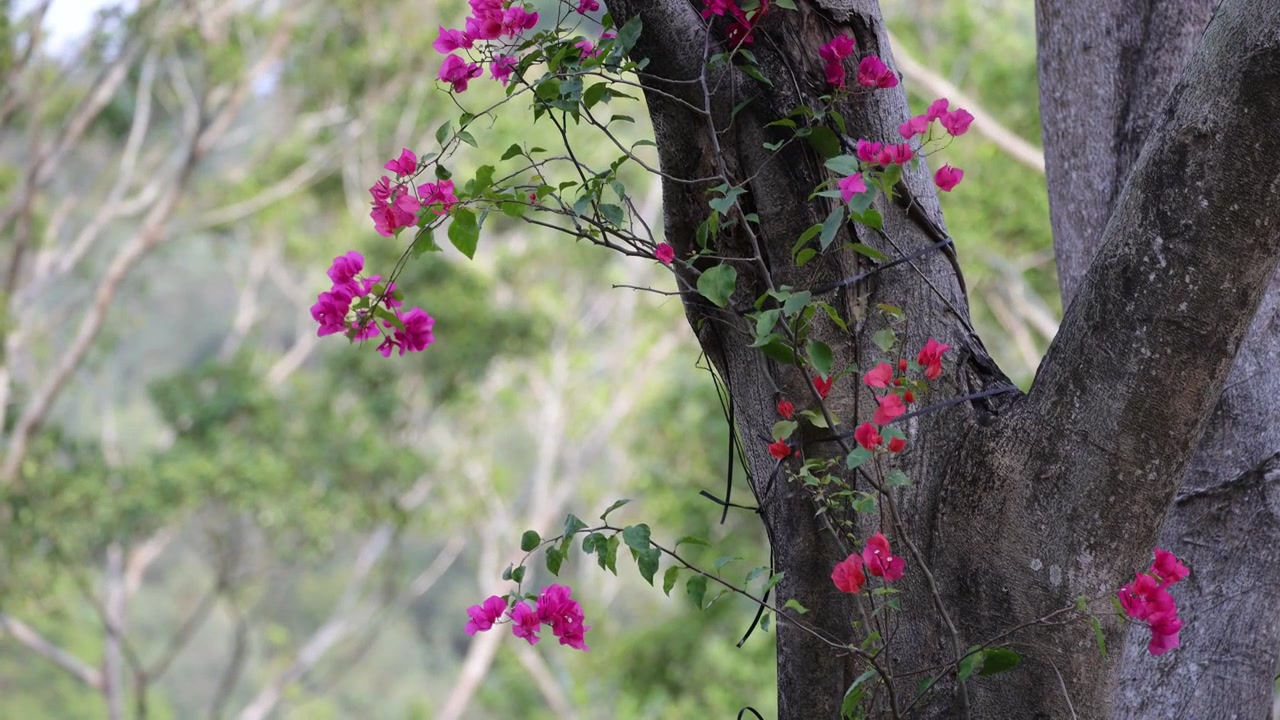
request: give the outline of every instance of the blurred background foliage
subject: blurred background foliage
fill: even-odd
[[[466,607],[506,587],[500,578],[526,528],[553,535],[568,511],[592,519],[618,497],[636,499],[610,519],[652,524],[656,538],[702,535],[715,545],[690,552],[701,563],[739,556],[724,572],[739,576],[768,561],[768,549],[752,513],[734,510],[725,521],[699,490],[722,495],[729,456],[722,408],[676,300],[611,287],[668,283],[658,269],[496,217],[488,225],[475,263],[450,250],[407,265],[398,286],[436,317],[437,343],[420,355],[389,359],[334,338],[318,342],[308,311],[333,256],[358,248],[373,272],[389,273],[404,245],[372,233],[365,190],[402,146],[428,152],[438,125],[459,111],[434,83],[436,26],[457,24],[465,3],[278,0],[274,2],[9,0],[0,32],[0,241],[6,261],[0,401],[7,444],[23,443],[17,463],[0,474],[0,718],[729,718],[748,705],[775,716],[773,634],[759,629],[739,648],[754,609],[727,597],[700,614],[676,589],[668,599],[623,561],[617,578],[576,554],[561,572],[588,615],[590,653],[573,652],[546,641],[530,649],[502,633],[465,636]],[[1027,384],[1059,317],[1042,174],[975,132],[945,151],[947,161],[966,169],[966,183],[942,200],[964,264],[982,336],[1010,375]],[[910,0],[885,5],[902,52],[965,93],[1014,134],[1036,145],[1039,137],[1032,8],[1025,2]],[[480,144],[450,167],[460,181],[515,142],[556,146],[550,123],[531,124],[515,107],[477,134]],[[632,192],[656,221],[658,195],[633,164],[623,170]],[[473,109],[501,98],[501,88],[485,77],[463,97]],[[581,143],[583,161],[603,167],[617,155],[605,142]],[[643,107],[618,110],[638,118],[629,140],[647,135]],[[913,107],[934,99],[909,76]],[[750,503],[739,467],[735,500]],[[535,589],[550,577],[531,567]]]

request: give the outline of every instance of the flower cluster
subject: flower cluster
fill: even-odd
[[[524,6],[507,0],[468,0],[472,11],[466,20],[464,30],[439,28],[439,36],[432,46],[436,51],[447,55],[437,78],[450,84],[453,92],[465,92],[470,80],[483,74],[482,66],[452,53],[457,50],[471,50],[479,40],[510,39],[536,26],[539,13],[527,11]],[[515,58],[507,55],[496,54],[490,64],[491,76],[505,85],[517,63]],[[595,10],[600,6],[592,0],[586,0],[578,6],[580,12]]]
[[[401,229],[416,224],[423,209],[428,207],[437,215],[446,214],[458,200],[455,194],[452,180],[442,180],[437,183],[425,183],[415,187],[410,178],[417,173],[417,156],[405,147],[399,157],[388,161],[384,168],[396,174],[397,180],[394,185],[386,175],[382,176],[369,190],[373,200],[370,215],[374,221],[375,229],[381,235],[391,237]]]
[[[846,84],[846,72],[843,60],[852,54],[855,46],[854,38],[846,35],[839,35],[819,48],[819,54],[824,62],[824,70],[827,82],[835,87],[844,88]]]
[[[967,131],[974,118],[967,110],[960,108],[949,110],[949,101],[945,98],[939,98],[929,105],[925,113],[911,117],[899,126],[899,134],[907,141],[920,135],[925,143],[932,138],[930,128],[936,119],[950,137],[959,137]],[[960,182],[965,172],[948,164],[941,167],[935,174],[934,179],[939,189],[948,193]]]
[[[743,11],[734,0],[705,0],[705,6],[701,13],[702,19],[707,19],[713,16],[729,16],[729,25],[726,31],[726,38],[730,46],[735,48],[744,45],[748,45],[754,42],[753,32],[758,23],[769,10],[769,0],[760,0],[759,5],[750,11]]]
[[[329,291],[320,293],[310,310],[313,318],[319,324],[318,337],[342,333],[354,340],[366,340],[380,333],[376,320],[382,317],[384,329],[390,332],[378,347],[378,351],[388,358],[394,349],[402,356],[407,352],[421,352],[434,341],[433,331],[434,319],[421,308],[414,308],[406,312],[401,310],[402,302],[394,283],[388,283],[385,288],[379,285],[382,276],[374,275],[363,277],[359,274],[364,270],[364,258],[357,251],[350,251],[336,258],[327,272],[333,284]]]
[[[541,639],[538,634],[542,625],[549,625],[561,644],[585,651],[589,649],[585,642],[585,632],[591,628],[585,625],[583,611],[578,602],[570,597],[571,589],[565,586],[553,584],[543,589],[534,606],[530,606],[525,600],[517,600],[509,610],[507,601],[498,596],[491,596],[481,604],[471,606],[467,611],[470,618],[465,629],[468,635],[490,630],[505,613],[511,622],[513,634],[534,645]]]
[[[861,553],[854,553],[834,566],[831,577],[837,589],[846,593],[857,594],[866,582],[866,575],[863,570],[864,563],[868,573],[875,577],[881,577],[886,583],[895,581],[902,578],[905,572],[905,561],[902,557],[893,555],[888,540],[880,531],[868,539]]]
[[[863,375],[863,382],[868,388],[888,390],[885,394],[876,396],[878,406],[873,415],[872,421],[863,423],[855,430],[854,437],[856,442],[868,451],[874,451],[885,442],[878,428],[905,414],[907,405],[915,402],[915,394],[907,382],[906,374],[911,367],[906,359],[899,359],[896,366],[888,362],[881,362]],[[923,370],[924,377],[930,380],[936,379],[942,373],[941,358],[949,346],[930,337],[918,354],[916,362]],[[889,441],[886,449],[893,453],[901,452],[905,447],[905,440],[897,436]]]
[[[1190,571],[1173,553],[1156,547],[1154,551],[1154,561],[1146,573],[1137,573],[1134,581],[1123,586],[1118,592],[1118,599],[1127,616],[1147,623],[1152,635],[1147,649],[1151,654],[1158,656],[1180,645],[1179,633],[1183,624],[1177,615],[1177,607],[1167,588],[1186,578]]]

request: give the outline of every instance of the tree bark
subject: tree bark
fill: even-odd
[[[1280,248],[1280,202],[1275,202],[1280,143],[1269,124],[1280,111],[1280,10],[1227,0],[1181,81],[1169,110],[1153,119],[1148,147],[1135,162],[1099,252],[1027,397],[1014,392],[959,403],[904,423],[910,450],[900,464],[914,482],[893,492],[907,536],[913,540],[892,647],[879,661],[902,678],[892,686],[900,711],[913,700],[921,670],[955,660],[958,649],[982,643],[1021,623],[1032,623],[1009,638],[1026,658],[1018,670],[968,683],[964,695],[946,678],[906,715],[929,717],[963,717],[987,717],[1105,717],[1119,662],[1101,658],[1086,627],[1033,623],[1081,596],[1106,597],[1144,566],[1168,506],[1274,270]],[[645,26],[633,55],[651,60],[643,77],[664,179],[665,235],[681,258],[692,254],[697,227],[707,217],[707,190],[726,180],[747,190],[738,203],[760,223],[726,226],[714,240],[714,255],[732,260],[739,287],[727,311],[685,294],[686,313],[704,349],[729,388],[755,494],[774,545],[781,603],[794,597],[811,611],[781,619],[778,640],[780,717],[836,718],[846,687],[866,666],[838,646],[858,641],[849,625],[859,607],[830,584],[830,568],[852,549],[849,534],[828,532],[810,497],[765,450],[779,396],[803,408],[817,403],[808,377],[749,348],[753,328],[741,312],[770,287],[816,288],[867,270],[863,256],[835,249],[854,239],[896,257],[929,247],[943,226],[925,164],[904,174],[918,214],[879,200],[885,234],[849,223],[829,252],[798,268],[789,250],[801,232],[827,215],[826,199],[810,202],[809,192],[829,177],[814,149],[794,142],[771,154],[762,144],[787,139],[789,132],[765,126],[827,91],[817,47],[838,33],[851,32],[861,53],[894,62],[874,0],[828,0],[772,10],[757,27],[752,50],[769,85],[724,65],[703,75],[707,55],[723,51],[720,25],[709,32],[688,0],[611,0],[608,7],[620,25],[639,14]],[[873,306],[885,302],[907,309],[911,319],[904,346],[912,353],[931,335],[955,348],[926,402],[935,403],[1009,385],[969,326],[962,280],[944,252],[934,252],[823,295],[849,323],[849,333],[829,322],[813,332],[835,350],[837,368],[879,360],[871,335],[884,326]],[[846,149],[858,137],[891,141],[909,110],[901,87],[855,94],[838,108],[847,126]],[[870,417],[874,403],[854,375],[837,383],[826,401],[846,432]],[[802,450],[807,457],[841,456],[828,431],[807,431]],[[693,287],[697,272],[676,266],[681,287]],[[1111,621],[1106,636],[1117,647],[1125,628]],[[1231,147],[1248,147],[1252,163],[1241,165]],[[849,473],[848,486],[867,490],[867,482]],[[938,591],[930,591],[922,562],[932,570]],[[861,520],[859,537],[874,531]]]
[[[1135,627],[1126,645],[1115,701],[1118,717],[1212,717],[1229,708],[1240,717],[1267,717],[1271,707],[1280,634],[1280,595],[1270,590],[1280,585],[1280,514],[1277,457],[1280,452],[1280,374],[1273,371],[1280,357],[1280,278],[1274,278],[1237,359],[1157,543],[1187,560],[1194,575],[1176,595],[1185,624],[1181,649],[1156,660],[1147,653],[1147,632]],[[1121,187],[1217,5],[1217,0],[1164,3],[1136,0],[1043,0],[1037,4],[1040,85],[1052,225],[1064,306],[1075,293],[1097,249]]]

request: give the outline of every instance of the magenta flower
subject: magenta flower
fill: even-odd
[[[495,58],[490,65],[490,70],[492,78],[501,82],[504,86],[508,84],[511,75],[518,62],[516,58],[512,56],[502,55]]]
[[[450,83],[454,92],[463,92],[467,89],[469,80],[480,76],[483,71],[479,65],[467,62],[460,56],[451,54],[446,57],[438,75],[439,80]]]
[[[438,215],[447,214],[458,200],[454,192],[454,184],[451,180],[442,180],[438,183],[428,183],[420,186],[419,191],[424,206],[432,207],[434,212]],[[434,208],[438,204],[441,208]]]
[[[929,121],[936,120],[946,113],[948,108],[949,103],[946,98],[939,98],[929,105],[925,115]]]
[[[930,337],[917,356],[917,364],[925,367],[925,377],[931,380],[940,376],[942,371],[941,364],[941,356],[951,347]]]
[[[599,11],[600,7],[598,0],[580,0],[577,8],[577,12],[584,15],[590,12]]]
[[[855,173],[842,179],[837,183],[841,193],[842,200],[847,203],[851,200],[854,195],[866,192],[868,189],[861,173]]]
[[[437,40],[433,44],[433,48],[441,54],[448,54],[459,49],[468,49],[472,48],[474,44],[474,40],[463,31],[452,29],[447,29],[440,25],[439,30],[440,34]]]
[[[898,126],[899,133],[903,138],[908,140],[917,135],[923,135],[927,133],[929,128],[930,120],[926,115],[917,115]]]
[[[1188,576],[1189,570],[1173,553],[1156,547],[1154,551],[1155,559],[1151,567],[1151,571],[1160,577],[1164,586],[1173,585]]]
[[[532,29],[538,21],[538,12],[529,13],[522,6],[514,5],[505,11],[502,24],[503,32],[507,37],[513,37],[524,30]]]
[[[877,154],[876,160],[878,164],[886,166],[892,164],[905,164],[911,161],[914,156],[914,152],[908,142],[895,145],[886,145]]]
[[[957,137],[963,135],[975,118],[967,111],[959,108],[955,110],[940,115],[939,120],[948,133]]]
[[[858,83],[866,87],[885,89],[895,87],[899,81],[897,76],[876,56],[867,56],[860,61],[857,77]]]
[[[400,176],[412,175],[417,170],[417,159],[415,154],[405,147],[398,158],[390,160],[384,165],[385,169],[394,172]]]
[[[320,294],[317,298],[317,303],[310,308],[311,315],[319,325],[317,336],[322,337],[347,331],[346,318],[349,311],[352,298],[352,294],[343,286]]]
[[[723,16],[733,8],[733,0],[706,0],[706,6],[701,12],[701,18],[706,19],[712,15]]]
[[[584,616],[580,605],[570,597],[571,589],[565,586],[553,584],[545,588],[539,596],[537,604],[537,615],[540,621],[551,626],[554,635],[560,639],[560,644],[587,651],[584,637],[585,633],[591,627],[584,625]]]
[[[828,84],[843,88],[846,83],[846,71],[842,60],[852,54],[854,47],[854,40],[851,36],[839,35],[819,48],[819,57],[824,60],[824,71]]]
[[[883,442],[883,438],[878,432],[876,426],[869,422],[865,422],[855,430],[854,437],[857,443],[867,450],[874,450]]]
[[[661,242],[655,248],[655,257],[661,262],[666,265],[672,264],[675,256],[674,248],[666,242]]]
[[[392,190],[388,176],[383,176],[373,185],[368,189],[375,203],[384,203],[389,199]]]
[[[473,636],[478,632],[488,631],[507,609],[507,602],[499,596],[491,596],[480,605],[473,605],[466,611],[471,618],[466,625],[465,630],[469,636]]]
[[[594,45],[590,40],[584,39],[574,44],[574,47],[580,48],[581,59],[584,60],[597,56],[599,53],[595,49]]]
[[[869,572],[874,576],[883,578],[885,582],[891,582],[899,579],[903,576],[905,569],[905,562],[902,557],[892,555],[887,538],[878,531],[873,537],[869,538],[862,552],[862,559],[866,564]]]
[[[335,285],[344,285],[352,282],[354,277],[363,270],[364,261],[361,254],[353,250],[335,258],[327,273]]]
[[[959,183],[963,178],[964,174],[963,170],[947,164],[939,168],[934,177],[935,183],[940,190],[946,192],[952,191]]]
[[[857,143],[857,156],[861,161],[869,163],[877,163],[879,155],[884,147],[883,143],[872,142],[864,139],[859,139]]]
[[[538,613],[526,603],[522,601],[517,603],[507,614],[512,620],[512,629],[514,635],[526,640],[531,646],[536,644],[540,639],[538,635],[541,625]]]
[[[886,388],[892,383],[894,374],[893,367],[889,362],[881,362],[874,368],[866,373],[863,379],[865,384],[870,387],[877,388]]]

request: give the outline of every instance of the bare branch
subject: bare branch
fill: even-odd
[[[85,685],[95,690],[101,691],[104,685],[101,672],[66,650],[49,641],[32,628],[16,618],[0,612],[0,627],[19,643],[28,649],[60,668]]]

